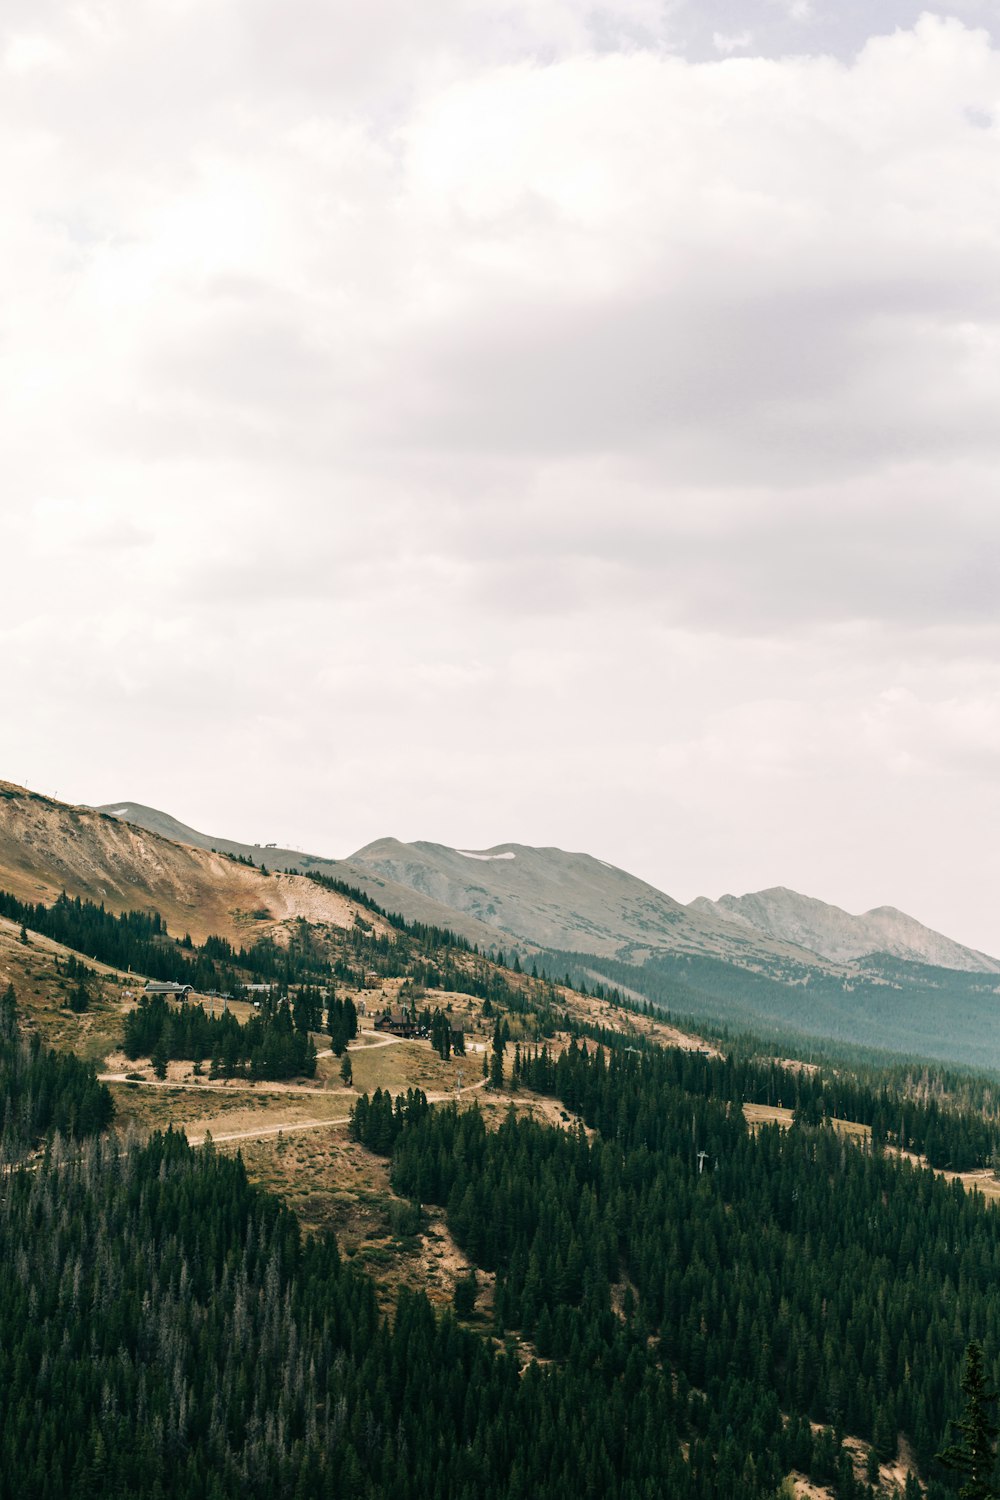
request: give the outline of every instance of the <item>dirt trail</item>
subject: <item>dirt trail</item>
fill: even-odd
[[[221,1133],[206,1131],[199,1134],[188,1134],[188,1141],[193,1146],[202,1145],[210,1134],[213,1144],[226,1143],[247,1140],[256,1140],[276,1136],[288,1135],[316,1129],[341,1127],[349,1123],[349,1116],[344,1116],[325,1120],[303,1121],[265,1126],[263,1125],[248,1131]]]
[[[169,1080],[130,1078],[125,1072],[105,1072],[98,1075],[99,1081],[132,1085],[139,1087],[192,1091],[201,1094],[215,1093],[228,1095],[246,1093],[253,1095],[319,1095],[330,1098],[332,1090],[302,1085],[284,1084],[279,1082],[265,1083],[214,1082],[200,1083],[188,1083]]]
[[[262,1139],[278,1135],[290,1134],[324,1128],[335,1128],[349,1123],[349,1116],[339,1116],[321,1120],[293,1121],[261,1124],[245,1131],[218,1133],[207,1131],[187,1135],[191,1145],[202,1145],[209,1134],[215,1144],[237,1141]],[[484,1087],[488,1080],[482,1079],[459,1090],[429,1093],[427,1097],[428,1103],[441,1103],[474,1092]],[[318,1093],[323,1091],[303,1089],[289,1092]],[[157,1084],[148,1086],[164,1087],[168,1085]],[[190,1127],[184,1126],[185,1131],[189,1131]]]
[[[112,1068],[98,1074],[100,1081],[108,1083],[133,1084],[137,1086],[167,1089],[183,1089],[198,1092],[272,1094],[330,1095],[331,1089],[276,1081],[265,1083],[233,1079],[187,1082],[180,1080],[131,1077],[130,1070]],[[367,1032],[361,1034],[354,1045],[348,1044],[348,1051],[357,1052],[399,1043],[403,1040],[392,1035],[368,1042],[367,1038],[376,1034]],[[317,1058],[334,1056],[332,1048],[317,1050]],[[115,1059],[113,1055],[106,1060],[113,1063]]]

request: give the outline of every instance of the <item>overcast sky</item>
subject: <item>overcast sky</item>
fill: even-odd
[[[961,940],[1000,954],[1000,28],[995,0],[927,12],[900,0],[426,0],[5,0],[0,21],[0,775],[77,802],[144,801],[210,832],[342,855],[383,834],[477,848],[508,840],[586,850],[642,875],[681,900],[784,884],[856,910],[891,903]]]

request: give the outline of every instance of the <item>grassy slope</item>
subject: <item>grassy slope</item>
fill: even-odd
[[[142,1132],[174,1126],[199,1142],[209,1132],[221,1150],[241,1151],[252,1178],[281,1195],[308,1228],[335,1229],[346,1249],[372,1271],[388,1302],[400,1284],[424,1287],[437,1302],[450,1301],[455,1279],[468,1268],[439,1217],[423,1217],[415,1229],[389,1186],[387,1164],[349,1140],[345,1122],[360,1091],[422,1089],[432,1098],[453,1097],[461,1075],[463,1100],[479,1103],[489,1118],[501,1119],[510,1106],[566,1123],[558,1104],[517,1092],[491,1098],[482,1088],[482,1062],[494,1025],[477,997],[430,991],[420,1003],[447,1008],[467,1035],[468,1056],[442,1061],[425,1040],[388,1041],[371,1029],[374,1009],[395,1000],[402,979],[386,979],[378,991],[338,991],[367,1006],[358,1039],[350,1046],[355,1086],[346,1089],[340,1077],[340,1060],[322,1052],[329,1040],[318,1033],[313,1037],[321,1051],[315,1079],[271,1085],[195,1078],[190,1063],[171,1063],[165,1085],[156,1080],[148,1059],[130,1062],[119,1052],[123,1020],[143,979],[92,962],[94,1003],[86,1014],[77,1017],[65,1004],[71,985],[55,968],[70,958],[70,951],[34,933],[22,945],[17,926],[0,918],[0,987],[13,982],[25,1023],[50,1045],[82,1054],[108,1073],[138,1075],[142,1082],[120,1078],[110,1083],[121,1126]],[[702,1041],[654,1019],[635,1016],[560,987],[557,1003],[578,1019],[654,1037],[665,1043],[702,1046]],[[479,1312],[489,1313],[489,1278],[484,1278]],[[250,1006],[233,1005],[242,1020],[250,1013]],[[550,1044],[557,1050],[568,1038],[559,1034]]]

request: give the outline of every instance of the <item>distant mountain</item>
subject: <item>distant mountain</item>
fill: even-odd
[[[503,947],[505,935],[496,928],[480,922],[471,914],[457,912],[423,893],[395,883],[375,870],[350,860],[336,859],[266,844],[251,844],[200,832],[162,811],[137,802],[121,801],[102,805],[93,810],[177,843],[249,860],[272,871],[288,871],[326,876],[362,890],[387,911],[403,915],[406,919],[452,929],[484,949]]]
[[[856,917],[838,907],[782,887],[775,887],[741,896],[725,895],[715,902],[703,897],[691,903],[689,910],[738,922],[748,930],[802,947],[834,963],[849,964],[872,955],[886,955],[909,962],[975,973],[1000,973],[1000,961],[981,952],[966,947],[934,931],[891,906],[881,906]]]
[[[710,957],[784,978],[787,967],[848,972],[873,955],[972,973],[1000,974],[1000,961],[933,931],[893,907],[881,907],[860,916],[781,887],[742,896],[724,895],[718,902],[701,897],[686,906],[641,879],[589,854],[506,843],[484,850],[462,850],[427,841],[408,843],[384,837],[341,859],[203,834],[164,812],[136,802],[122,801],[95,809],[176,842],[248,858],[271,869],[321,873],[357,885],[381,905],[412,919],[450,926],[482,946],[521,945],[523,949],[572,951],[639,964],[664,953]]]
[[[880,912],[848,942],[844,935],[852,919],[840,912],[823,936],[816,911],[812,923],[774,920],[766,931],[760,909],[751,903],[746,911],[700,901],[686,907],[639,879],[592,856],[505,843],[486,850],[461,850],[424,842],[408,844],[385,838],[358,851],[349,862],[455,910],[458,920],[472,916],[507,934],[509,944],[539,950],[534,959],[551,973],[568,974],[575,984],[600,982],[648,999],[675,1015],[702,1018],[733,1029],[778,1038],[794,1049],[808,1037],[917,1057],[938,1057],[993,1068],[1000,1067],[1000,1005],[997,961],[956,944],[901,914]]]
[[[823,968],[823,962],[814,955],[723,916],[691,910],[643,880],[591,855],[510,843],[483,850],[462,850],[424,841],[407,844],[387,837],[368,845],[351,856],[350,866],[371,872],[428,897],[448,909],[479,920],[522,945],[548,950],[574,950],[641,964],[653,953],[705,954],[747,967],[762,965],[778,970],[791,963]]]
[[[342,860],[207,836],[142,803],[118,802],[99,810],[124,824],[159,836],[158,850],[188,843],[212,860],[211,848],[266,864],[270,870],[312,871],[357,886],[390,912],[457,931],[485,950],[502,950],[580,983],[605,982],[673,1012],[779,1038],[822,1038],[919,1057],[935,1057],[1000,1069],[1000,961],[962,946],[887,906],[857,918],[828,904],[781,889],[684,905],[647,883],[591,855],[510,843],[479,851],[382,838]],[[256,873],[225,859],[226,868]]]
[[[205,849],[215,849],[220,852],[235,853],[240,846],[226,840],[211,839],[162,811],[136,803],[127,802],[94,807],[94,811],[118,818],[175,842]]]

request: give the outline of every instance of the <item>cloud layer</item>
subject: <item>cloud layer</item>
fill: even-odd
[[[628,4],[528,3],[338,6],[107,0],[68,7],[9,5],[0,34],[0,187],[5,205],[0,314],[0,547],[5,560],[0,630],[10,711],[0,717],[2,773],[86,801],[135,796],[209,829],[345,852],[384,831],[475,847],[508,838],[589,848],[686,898],[783,882],[857,909],[888,901],[966,941],[1000,952],[991,839],[998,809],[1000,512],[995,501],[1000,393],[1000,50],[972,2],[941,16],[887,6],[882,36],[864,35],[861,6]]]

